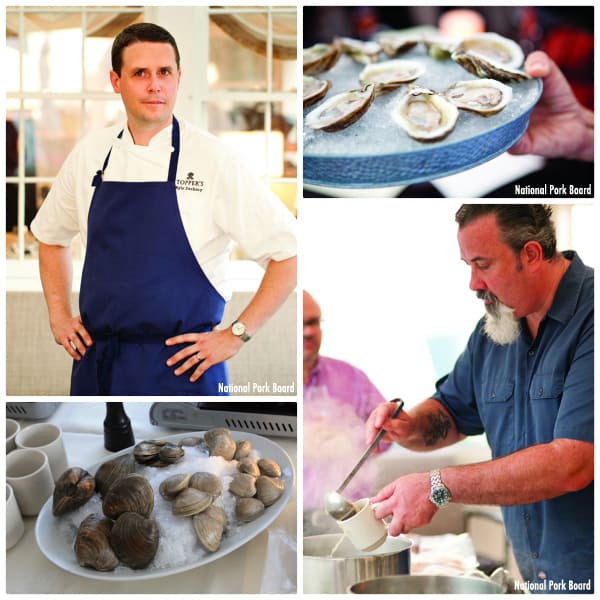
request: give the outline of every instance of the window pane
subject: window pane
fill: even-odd
[[[114,101],[94,101],[88,100],[85,104],[85,133],[108,127],[125,122],[125,113],[122,102],[116,94]]]
[[[296,147],[295,124],[281,112],[283,103],[272,103],[271,130],[268,135],[265,131],[265,104],[261,102],[251,104],[222,101],[208,104],[210,131],[234,148],[241,156],[245,157],[253,172],[260,176],[268,175],[272,177],[295,176],[295,158],[293,167],[288,164],[288,152],[295,154]]]
[[[99,91],[112,92],[112,87],[110,83],[109,75],[111,68],[111,49],[113,38],[105,37],[92,37],[86,36],[84,44],[84,55],[85,65],[84,72],[85,84],[85,89],[89,91]],[[95,20],[96,16],[93,14],[88,16],[88,20]]]
[[[77,13],[26,13],[25,27],[26,33],[24,42],[23,61],[23,90],[30,91],[72,92],[81,91],[82,62],[81,57],[82,34],[81,27],[81,16]]]
[[[26,176],[50,177],[55,176],[69,153],[81,136],[81,103],[77,101],[60,100],[56,99],[36,100],[29,99],[24,102],[25,149],[26,163]]]

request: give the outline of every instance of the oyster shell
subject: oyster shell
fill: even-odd
[[[278,463],[273,460],[269,458],[262,458],[257,461],[257,464],[260,470],[261,474],[266,475],[272,477],[279,477],[283,474],[281,468]]]
[[[366,41],[358,40],[347,37],[335,38],[334,42],[340,47],[342,52],[348,55],[357,62],[363,64],[369,64],[377,61],[378,56],[382,49],[379,43],[372,41]]]
[[[229,486],[229,491],[233,494],[240,497],[253,497],[256,493],[256,478],[249,474],[245,473],[237,473],[233,478]]]
[[[331,69],[337,62],[341,54],[341,50],[338,44],[327,44],[319,43],[303,50],[303,73],[307,75],[316,75],[324,71]]]
[[[190,516],[201,512],[205,510],[211,505],[213,498],[209,493],[188,487],[182,491],[176,496],[172,506],[172,513],[176,516]]]
[[[210,552],[216,552],[219,548],[227,520],[226,514],[222,508],[212,505],[201,513],[194,516],[192,520],[194,529],[200,542],[205,549]]]
[[[269,506],[276,502],[283,493],[284,489],[284,484],[282,480],[277,477],[270,477],[265,475],[261,475],[256,480],[256,498],[262,501],[265,506]]]
[[[411,60],[397,59],[369,65],[363,69],[359,75],[359,79],[362,85],[375,84],[378,92],[389,91],[405,83],[413,81],[425,72],[425,67],[421,62]]]
[[[244,498],[239,498],[236,504],[235,514],[238,519],[244,522],[251,522],[263,514],[265,510],[265,507],[262,501],[261,501],[256,498],[246,497]]]
[[[162,497],[168,500],[172,500],[174,498],[182,491],[187,488],[190,481],[190,474],[175,474],[162,481],[159,486],[159,492]]]
[[[107,493],[110,487],[113,483],[129,474],[133,473],[135,469],[135,464],[134,457],[130,454],[126,454],[104,462],[98,469],[95,474],[96,488],[99,493],[103,496]]]
[[[159,538],[159,531],[158,526],[154,519],[145,517],[137,513],[125,512],[118,517],[113,526],[110,535],[110,543],[115,553],[124,564],[134,569],[140,569],[146,567],[152,560],[158,548]]]
[[[391,30],[381,32],[375,35],[375,39],[380,45],[384,53],[388,56],[392,57],[407,51],[415,46],[422,40],[422,36],[414,32],[410,32],[399,30]]]
[[[95,490],[95,479],[89,472],[84,469],[77,467],[73,467],[64,472],[59,478],[56,483],[53,494],[53,506],[52,511],[54,516],[59,516],[78,508],[87,502],[93,494]]]
[[[337,131],[345,128],[357,121],[367,110],[373,101],[375,94],[375,85],[370,84],[358,90],[352,90],[338,94],[328,99],[307,115],[306,120],[306,125],[312,129],[323,130],[329,132]]]
[[[303,107],[309,106],[315,103],[324,97],[331,86],[331,82],[327,80],[323,80],[310,76],[303,76]]]
[[[119,559],[110,545],[110,536],[113,525],[112,520],[96,514],[90,514],[81,523],[77,531],[74,547],[77,560],[79,565],[85,567],[90,567],[99,571],[112,571],[119,565]]]
[[[214,498],[219,497],[222,493],[222,481],[218,476],[208,472],[195,472],[192,476],[189,482],[189,487],[208,493]]]
[[[459,108],[479,113],[487,116],[501,111],[508,103],[512,97],[512,89],[508,86],[500,82],[493,79],[472,79],[474,80],[460,81],[453,84],[443,92],[443,96]]]
[[[513,41],[493,33],[487,33],[468,37],[461,42],[451,54],[451,58],[468,71],[482,78],[491,78],[505,82],[511,82],[515,83],[529,79],[529,75],[517,68],[523,64],[524,56],[520,47]]]
[[[229,430],[224,428],[216,428],[206,432],[204,438],[209,450],[210,456],[221,456],[227,460],[232,460],[236,450],[236,444],[231,437]]]
[[[524,55],[520,46],[512,40],[491,32],[487,32],[473,35],[463,39],[456,49],[476,54],[497,65],[509,69],[517,69],[524,63]]]
[[[442,96],[426,88],[412,87],[404,95],[392,111],[392,117],[412,138],[423,141],[434,141],[442,138],[454,128],[458,115],[458,108]]]
[[[150,484],[146,478],[138,474],[133,473],[119,480],[112,485],[103,500],[102,508],[104,513],[107,517],[115,519],[121,514],[125,512],[132,512],[147,516],[151,515],[154,505],[154,493]]]

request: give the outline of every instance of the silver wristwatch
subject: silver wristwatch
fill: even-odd
[[[441,508],[450,503],[451,499],[451,494],[447,487],[442,483],[440,470],[438,469],[430,471],[430,480],[431,486],[429,499],[436,507]]]
[[[246,329],[246,325],[240,321],[236,320],[232,323],[231,327],[233,335],[238,337],[244,342],[251,340],[251,336],[247,334]]]

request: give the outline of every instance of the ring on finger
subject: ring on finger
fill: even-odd
[[[196,358],[197,362],[201,362],[203,359],[200,353],[196,353],[195,356],[195,360]]]
[[[77,348],[74,342],[70,339],[69,338],[68,342],[71,347],[73,350],[77,350]]]

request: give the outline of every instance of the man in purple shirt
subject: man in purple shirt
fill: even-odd
[[[328,515],[324,515],[324,495],[328,491],[336,488],[350,471],[366,448],[364,440],[364,424],[370,414],[385,398],[362,371],[347,362],[319,355],[322,337],[320,306],[305,290],[303,301],[304,441],[304,495],[305,533],[308,526],[312,533],[330,528],[335,531],[337,527]],[[367,497],[372,493],[375,480],[375,464],[370,460],[361,469],[346,489],[344,495],[352,500]],[[385,444],[382,449],[388,448],[390,444]]]

